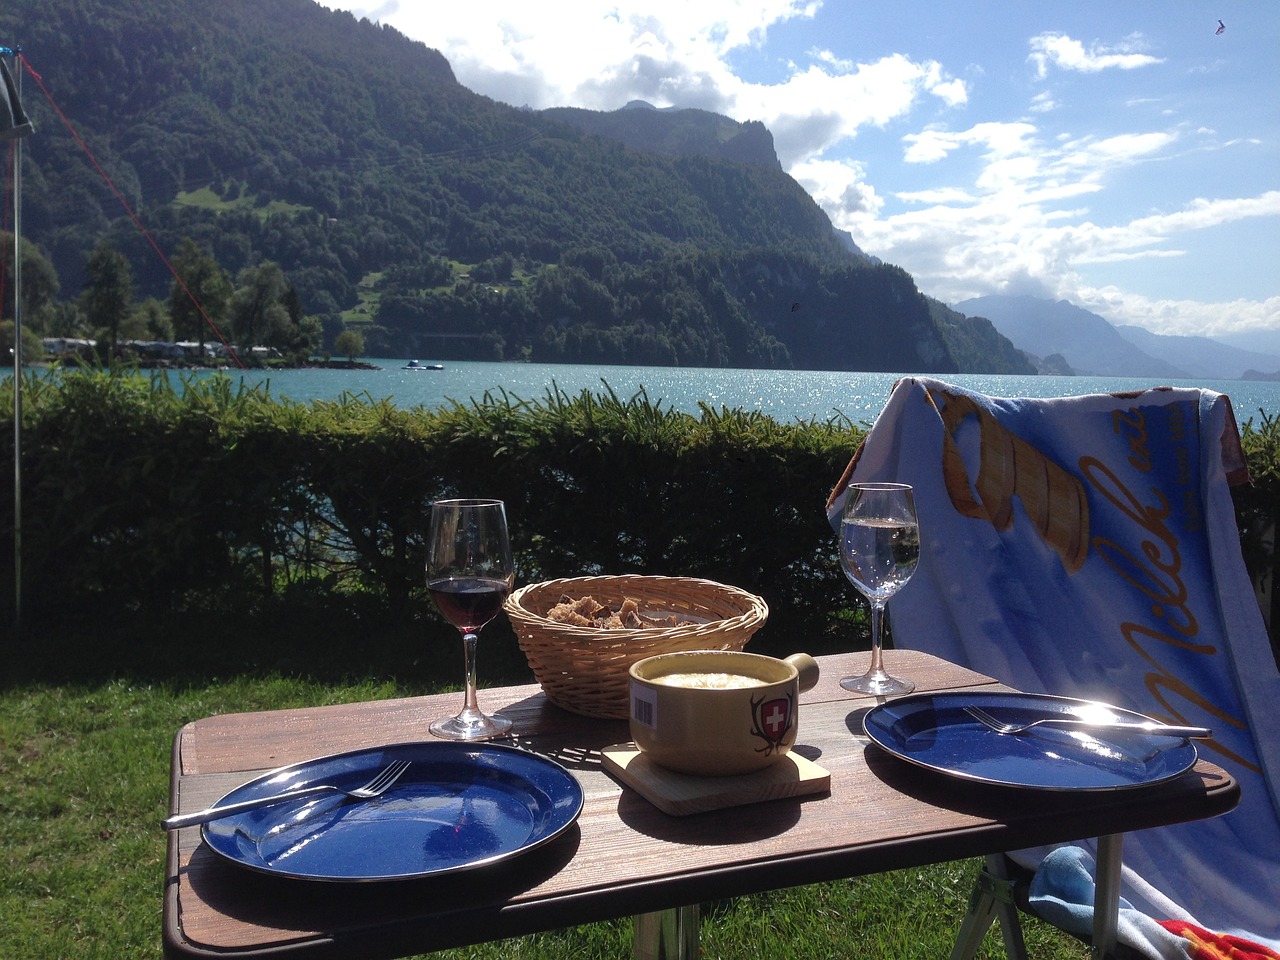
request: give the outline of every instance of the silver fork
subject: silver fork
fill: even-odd
[[[981,708],[967,705],[965,711],[998,734],[1020,734],[1034,727],[1045,724],[1063,727],[1118,731],[1195,739],[1204,739],[1212,736],[1212,730],[1202,727],[1165,724],[1153,721],[1096,721],[1075,717],[1054,717],[1044,718],[1021,724],[1002,722]]]
[[[196,812],[171,816],[163,821],[163,827],[168,830],[194,825],[237,814],[260,807],[329,792],[337,792],[355,800],[369,800],[386,792],[404,773],[410,766],[410,761],[397,761],[388,765],[366,784],[358,788],[348,790],[327,784],[322,784],[239,802],[207,808]]]

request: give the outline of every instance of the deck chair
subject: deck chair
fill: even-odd
[[[1228,770],[1241,783],[1241,803],[1221,818],[1129,834],[1124,838],[1123,875],[1095,880],[1120,886],[1124,914],[1171,932],[1181,924],[1274,949],[1280,942],[1280,674],[1241,555],[1229,485],[1248,480],[1229,398],[1209,391],[1165,388],[1127,394],[1051,399],[996,399],[928,378],[902,379],[826,504],[829,518],[837,527],[846,485],[852,481],[896,480],[914,485],[921,528],[921,559],[913,577],[888,607],[894,644],[942,656],[1023,691],[1101,700],[1166,720],[1212,727],[1215,736],[1199,744],[1201,755]],[[997,896],[1012,883],[1004,859],[991,857],[976,900],[983,925],[1001,918],[1008,948],[1019,936],[1015,912]],[[1046,862],[1073,878],[1088,875],[1098,850],[1090,847],[1046,859],[1051,851],[1015,851],[1012,860],[1038,872]],[[1119,942],[1147,957],[1192,957],[1180,935],[1153,944],[1121,916]],[[1077,905],[1048,896],[1050,920],[1071,930]]]

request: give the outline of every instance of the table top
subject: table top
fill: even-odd
[[[262,875],[223,861],[202,843],[198,826],[170,832],[166,866],[163,942],[170,956],[396,957],[789,886],[928,864],[1220,815],[1236,805],[1240,788],[1226,772],[1203,760],[1176,780],[1135,790],[1038,795],[1034,805],[1002,788],[957,780],[903,762],[870,743],[862,731],[862,717],[877,701],[839,688],[838,678],[866,670],[868,654],[821,657],[822,680],[802,696],[796,752],[831,772],[830,792],[678,817],[667,815],[605,772],[600,750],[629,739],[627,722],[582,718],[550,704],[536,684],[479,691],[483,710],[500,710],[515,721],[514,743],[561,762],[584,786],[585,805],[576,825],[549,845],[500,864],[449,876],[373,884],[319,883]],[[456,712],[461,694],[208,717],[183,726],[174,740],[170,812],[200,810],[240,784],[272,768],[361,747],[428,740],[429,721]],[[915,679],[918,691],[1000,688],[992,679],[919,652],[892,651],[885,655],[890,671]]]

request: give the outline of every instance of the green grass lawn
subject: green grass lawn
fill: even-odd
[[[58,629],[25,644],[0,641],[5,664],[0,707],[0,957],[28,960],[160,958],[161,894],[165,837],[158,823],[166,813],[171,739],[181,724],[210,714],[400,696],[445,688],[458,663],[453,651],[433,650],[423,627],[386,630],[365,622],[340,626],[318,614],[316,623],[292,621],[268,635],[221,621],[180,629],[186,643],[181,656],[154,636],[156,627]],[[798,960],[851,957],[938,958],[949,954],[978,864],[976,860],[805,887],[703,905],[702,939],[705,958],[792,958]],[[631,949],[629,921],[615,921],[436,954],[446,958],[626,958]],[[1025,921],[1031,956],[1055,960],[1087,958],[1088,949],[1041,923]],[[498,635],[480,657],[485,682],[524,682],[519,657]],[[981,957],[1004,957],[999,935],[989,933]],[[362,664],[355,672],[343,671],[343,660]]]

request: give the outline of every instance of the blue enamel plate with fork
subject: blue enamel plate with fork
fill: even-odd
[[[898,758],[952,776],[993,785],[1049,790],[1115,790],[1149,785],[1178,777],[1196,763],[1197,747],[1187,738],[1113,727],[1107,723],[1143,722],[1151,719],[1123,708],[1070,698],[1008,692],[957,691],[911,695],[882,703],[866,713],[862,726],[872,741]],[[1018,734],[998,733],[967,710],[975,706],[1002,723],[1027,724],[1043,719],[1087,721],[1081,724],[1043,723]]]
[[[204,840],[216,854],[239,865],[276,876],[325,881],[376,881],[418,878],[476,868],[525,853],[550,842],[574,824],[583,806],[583,790],[574,776],[559,763],[525,750],[497,744],[436,741],[390,745],[333,755],[285,767],[241,785],[218,801],[222,805],[319,784],[358,788],[396,761],[410,761],[410,765],[385,793],[355,803],[338,793],[287,801],[212,821],[202,826]]]

